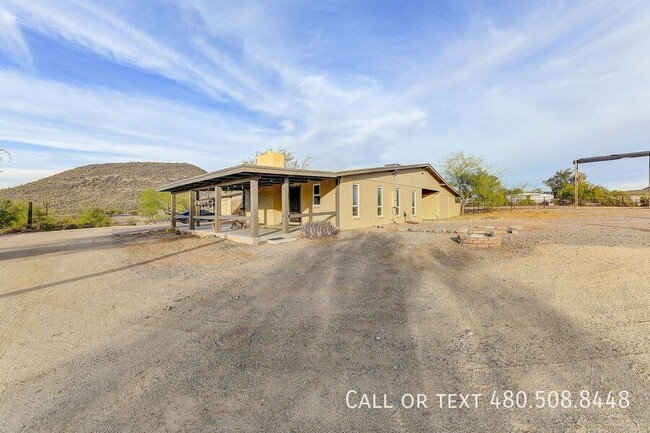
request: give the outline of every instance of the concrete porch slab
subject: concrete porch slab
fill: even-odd
[[[202,225],[197,227],[193,230],[189,230],[188,225],[181,225],[177,226],[178,230],[192,234],[201,237],[217,237],[251,245],[258,245],[266,242],[273,238],[281,238],[286,240],[274,243],[282,243],[296,240],[296,236],[300,233],[300,226],[290,226],[288,234],[282,233],[282,226],[260,226],[258,229],[258,237],[254,239],[251,235],[251,230],[249,227],[242,229],[234,229],[228,224],[223,224],[221,233],[215,233],[210,225]]]

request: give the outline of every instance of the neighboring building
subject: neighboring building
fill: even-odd
[[[650,187],[647,187],[640,190],[633,190],[623,192],[627,195],[629,194],[630,200],[633,204],[640,205],[645,201],[643,200],[647,200],[649,196],[648,192]]]
[[[390,165],[379,167],[335,172],[316,170],[285,168],[283,154],[269,152],[258,157],[257,165],[243,164],[206,174],[185,179],[162,186],[157,190],[171,192],[173,197],[178,193],[190,193],[191,202],[196,197],[195,190],[214,190],[217,197],[222,197],[226,192],[239,191],[243,197],[239,212],[241,216],[224,215],[224,209],[217,209],[215,230],[220,231],[222,222],[243,217],[250,224],[252,237],[257,238],[258,225],[271,226],[282,226],[284,232],[288,231],[289,225],[314,220],[329,220],[342,229],[358,228],[384,224],[392,221],[396,222],[432,220],[452,217],[460,214],[460,206],[456,201],[457,193],[430,164]],[[217,205],[223,200],[216,200]]]
[[[506,198],[510,203],[517,204],[526,201],[530,200],[536,204],[547,204],[551,205],[554,198],[554,195],[551,193],[527,192],[523,192],[523,193],[511,195],[507,195]]]

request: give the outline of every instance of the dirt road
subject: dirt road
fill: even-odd
[[[305,241],[255,247],[214,240],[162,234],[112,236],[109,230],[0,236],[0,432],[217,431],[543,431],[646,431],[650,421],[650,213],[645,209],[588,209],[507,213],[419,225],[417,229],[450,229],[463,225],[522,225],[525,229],[494,250],[472,250],[452,243],[450,233],[398,232],[378,228],[342,233],[336,241]],[[479,408],[440,408],[437,393],[481,394]],[[490,405],[492,391],[525,391],[529,401],[519,410]],[[570,408],[536,408],[535,391],[542,391],[547,403],[564,390],[571,390]],[[426,394],[428,408],[406,409],[398,404],[404,394]],[[377,394],[377,402],[394,408],[348,409],[346,402],[359,405],[363,393]],[[611,391],[617,407],[596,407],[595,390],[605,397]],[[590,391],[590,408],[580,408],[580,391]],[[626,408],[620,390],[630,393]]]

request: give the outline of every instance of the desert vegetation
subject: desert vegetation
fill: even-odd
[[[177,163],[130,162],[126,163],[93,164],[75,168],[27,184],[0,190],[0,198],[27,202],[31,201],[63,215],[74,216],[80,209],[99,208],[112,214],[139,210],[139,195],[144,189],[152,188],[187,177],[203,174],[204,170],[191,164]]]
[[[79,212],[77,216],[68,216],[55,213],[38,204],[33,204],[32,211],[32,224],[28,225],[28,203],[23,201],[4,199],[0,199],[0,234],[28,231],[46,231],[110,226],[111,221],[109,215],[110,212],[97,207],[84,209]]]
[[[318,239],[337,236],[339,230],[329,221],[311,221],[313,222],[308,222],[302,225],[301,229],[301,233],[304,238],[311,239]]]
[[[140,215],[146,218],[151,222],[158,221],[165,221],[170,219],[172,213],[171,204],[171,193],[167,192],[159,192],[152,188],[147,188],[140,193],[139,200],[139,209]],[[177,195],[176,212],[183,212],[189,208],[189,201],[186,193]]]
[[[465,212],[469,204],[479,204],[481,208],[489,211],[495,207],[511,205],[507,196],[515,196],[526,191],[541,193],[545,191],[541,188],[528,189],[525,185],[507,187],[504,183],[500,172],[488,166],[480,156],[476,156],[462,152],[450,154],[444,165],[444,174],[448,181],[460,193],[461,212]],[[630,192],[610,190],[603,186],[589,182],[585,173],[579,173],[579,180],[578,184],[580,205],[613,206],[621,206],[628,207],[649,205],[647,193],[640,192],[638,201],[633,201]],[[574,175],[571,169],[557,170],[554,175],[543,181],[555,198],[555,203],[568,204],[574,203]],[[536,204],[529,197],[522,200],[518,200],[516,204],[522,206],[531,206]]]

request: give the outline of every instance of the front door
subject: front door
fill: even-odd
[[[298,186],[291,186],[289,190],[289,205],[291,214],[297,213],[301,213],[301,188],[298,184]],[[300,216],[295,218],[290,218],[290,222],[294,222],[298,223],[302,222]]]

